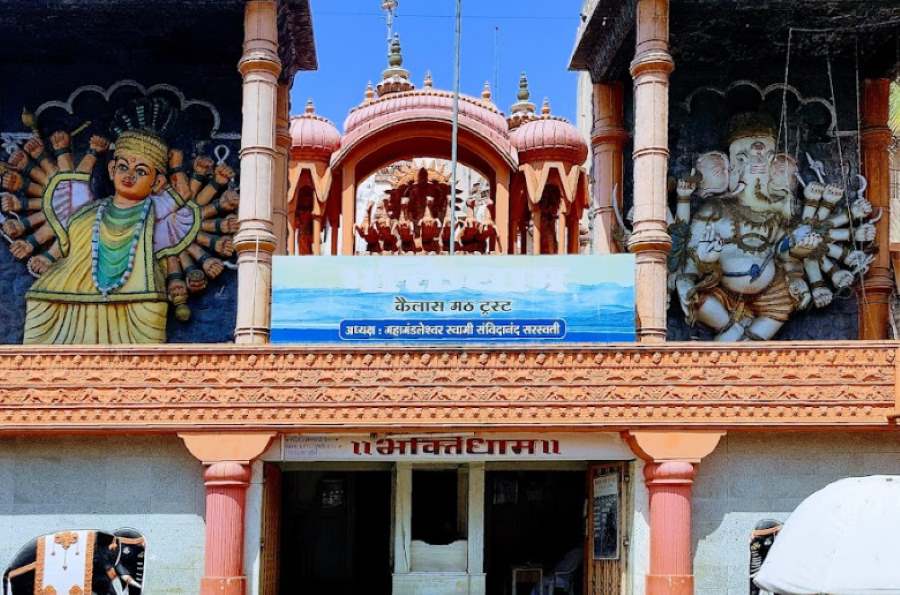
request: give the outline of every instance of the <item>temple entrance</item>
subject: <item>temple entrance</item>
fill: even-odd
[[[586,492],[585,471],[507,470],[489,470],[485,479],[485,567],[487,575],[487,592],[499,595],[582,594],[584,581],[585,511]]]
[[[391,500],[391,473],[387,471],[283,471],[279,594],[322,593],[337,595],[365,593],[375,595],[388,595],[391,591],[390,544]]]

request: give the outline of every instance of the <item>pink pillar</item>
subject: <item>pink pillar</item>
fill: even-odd
[[[244,595],[246,591],[246,578],[243,574],[243,545],[245,499],[250,480],[250,465],[229,461],[224,461],[211,464],[203,475],[207,489],[206,504],[206,542],[205,571],[201,583],[200,595]]]
[[[644,470],[645,480],[649,493],[650,519],[650,564],[646,584],[646,595],[693,595],[693,585],[691,534],[691,498],[695,467],[693,463],[682,461],[667,461],[656,463],[647,463]]]

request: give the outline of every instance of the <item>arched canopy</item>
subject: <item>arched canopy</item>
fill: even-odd
[[[452,94],[434,90],[394,93],[354,109],[347,118],[341,149],[332,157],[332,170],[340,171],[349,163],[355,167],[355,179],[360,180],[379,167],[396,160],[424,156],[450,159],[452,122]],[[459,160],[493,180],[495,172],[516,170],[518,166],[516,151],[510,143],[506,121],[501,113],[491,104],[461,95],[459,114]]]

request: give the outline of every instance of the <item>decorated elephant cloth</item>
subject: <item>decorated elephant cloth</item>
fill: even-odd
[[[129,529],[121,529],[112,534],[93,530],[64,531],[40,536],[21,549],[3,575],[3,594],[8,595],[137,595],[142,592],[145,569],[146,541],[139,532]]]

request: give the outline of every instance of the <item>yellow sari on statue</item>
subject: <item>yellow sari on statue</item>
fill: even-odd
[[[82,344],[165,343],[168,305],[161,259],[180,252],[195,238],[200,225],[196,205],[185,203],[171,190],[149,197],[135,207],[118,210],[109,199],[94,201],[88,186],[89,176],[82,174],[59,174],[47,189],[43,210],[56,235],[63,257],[35,282],[26,294],[25,344]],[[124,273],[125,281],[112,290],[104,292],[100,288],[109,286],[109,279],[121,279]]]

